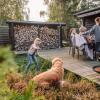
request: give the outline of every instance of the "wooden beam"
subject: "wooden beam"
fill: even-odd
[[[14,32],[14,27],[13,23],[10,23],[9,26],[9,37],[11,46],[11,50],[14,50],[15,49],[15,45]]]

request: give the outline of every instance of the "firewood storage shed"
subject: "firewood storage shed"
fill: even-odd
[[[81,19],[82,19],[82,21],[83,25],[87,27],[87,29],[90,29],[95,23],[95,21],[94,21],[96,17],[100,17],[100,7],[95,7],[97,8],[93,8],[88,10],[81,11],[74,14],[76,16]]]
[[[45,49],[60,48],[62,45],[62,32],[63,32],[62,30],[65,25],[66,27],[66,24],[64,23],[55,23],[43,22],[39,22],[23,21],[7,21],[7,23],[9,26],[9,34],[10,42],[12,46],[12,50],[17,51],[27,51],[30,46],[36,37],[38,37],[42,40],[41,47],[41,48]]]

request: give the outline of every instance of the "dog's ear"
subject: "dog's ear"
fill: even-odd
[[[56,64],[54,63],[58,61],[59,61],[63,63],[62,59],[61,59],[57,57],[52,60],[52,65]]]

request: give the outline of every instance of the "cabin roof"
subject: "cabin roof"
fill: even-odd
[[[14,21],[10,20],[5,23],[10,24],[12,23],[17,24],[27,24],[40,25],[50,25],[53,26],[51,25],[55,26],[53,25],[58,26],[66,26],[66,23],[60,23],[54,22],[56,23],[52,22],[44,22],[32,21]]]
[[[91,16],[93,15],[100,14],[100,7],[95,7],[97,8],[93,8],[88,10],[81,11],[74,13],[74,15],[80,18]]]

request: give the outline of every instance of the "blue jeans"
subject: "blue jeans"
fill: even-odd
[[[36,55],[34,54],[30,55],[32,54],[28,54],[28,63],[25,67],[25,72],[27,73],[31,65],[34,63],[37,71],[39,70],[39,66]]]

